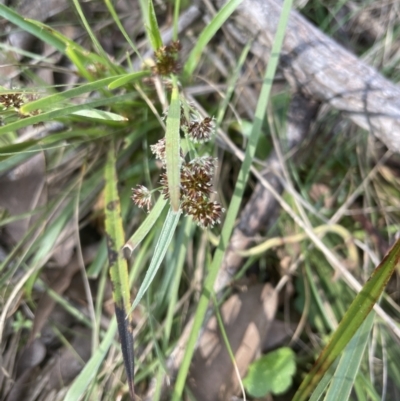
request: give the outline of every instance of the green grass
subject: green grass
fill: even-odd
[[[85,36],[71,39],[55,26],[25,18],[1,4],[0,15],[16,29],[29,32],[69,62],[65,74],[76,78],[71,86],[45,84],[31,63],[52,63],[52,57],[4,45],[0,47],[9,63],[10,51],[23,55],[17,89],[1,87],[0,95],[14,95],[23,102],[19,107],[0,106],[0,244],[5,256],[0,259],[0,330],[1,364],[7,375],[0,376],[0,398],[5,397],[16,378],[15,362],[34,336],[46,341],[42,325],[52,333],[54,344],[44,344],[47,354],[37,371],[50,377],[46,360],[70,347],[80,326],[89,331],[91,356],[72,377],[53,389],[59,398],[69,400],[141,397],[161,400],[163,395],[175,401],[194,398],[190,380],[199,337],[213,312],[217,316],[222,348],[227,349],[235,375],[240,367],[228,339],[231,335],[220,305],[235,291],[251,291],[252,283],[271,283],[285,300],[275,317],[294,329],[278,347],[292,347],[296,354],[296,374],[287,381],[293,400],[380,399],[384,394],[388,400],[400,390],[399,352],[396,346],[400,331],[397,285],[391,276],[399,273],[400,244],[395,242],[400,218],[399,156],[383,152],[367,135],[336,112],[323,107],[309,137],[298,147],[296,159],[286,154],[286,115],[291,95],[288,86],[276,86],[280,54],[292,1],[285,1],[268,64],[255,60],[250,45],[220,53],[219,45],[227,46],[226,31],[220,29],[242,1],[230,0],[204,25],[200,20],[188,31],[178,35],[178,20],[188,6],[185,2],[169,3],[164,10],[158,2],[141,1],[136,10],[141,13],[134,30],[128,32],[125,15],[109,0],[97,20],[89,20],[79,1],[73,1],[76,20]],[[247,259],[223,294],[214,294],[214,286],[240,214],[258,181],[271,192],[280,206],[279,213],[271,217],[268,232],[255,233],[254,245],[237,253]],[[187,177],[181,174],[186,161],[208,156],[217,157],[211,201],[219,200],[225,209],[220,223],[204,231],[181,210]],[[358,56],[380,68],[391,80],[397,81],[396,51],[400,23],[389,16],[390,30],[370,45],[355,35],[352,44]],[[340,17],[346,2],[332,4],[310,0],[302,12],[329,36],[339,37],[348,20],[354,22],[362,8]],[[275,147],[283,172],[284,192],[280,195],[260,173],[271,146]],[[192,143],[187,139],[195,124],[184,127],[186,119],[201,124],[205,116],[215,116],[216,132],[209,143]],[[177,70],[174,49],[161,53],[166,26],[183,45]],[[148,214],[131,200],[132,189],[145,184],[152,207]],[[53,321],[54,311],[44,309],[39,300],[47,293],[70,327]],[[164,178],[160,176],[161,164],[149,148],[165,136]],[[108,55],[101,36],[114,32],[116,54]],[[70,255],[79,263],[78,275],[69,277]],[[38,391],[37,401],[46,397],[33,377],[30,392]],[[168,181],[167,200],[160,193],[163,178]],[[254,116],[248,114],[249,94],[255,102]],[[143,59],[147,49],[157,52],[152,61]],[[159,74],[168,62],[173,66],[163,77]],[[60,123],[55,133],[48,129],[53,122]],[[31,177],[38,165],[44,168]],[[63,288],[53,284],[65,280]],[[189,95],[195,88],[200,95]],[[373,4],[365,2],[365,10]]]

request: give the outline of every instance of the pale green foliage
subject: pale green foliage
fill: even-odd
[[[292,384],[292,378],[296,371],[295,355],[292,349],[284,347],[271,352],[252,363],[249,368],[247,375],[243,381],[246,391],[251,395],[255,397],[263,397],[270,393],[277,395],[286,392]]]

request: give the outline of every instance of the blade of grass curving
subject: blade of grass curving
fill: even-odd
[[[131,40],[130,37],[123,26],[112,4],[111,0],[105,0],[105,3],[109,11],[120,31],[133,50],[141,61],[142,61],[142,57],[140,53],[137,48]]]
[[[113,142],[111,148],[108,153],[105,169],[105,233],[107,240],[107,246],[110,274],[113,287],[113,296],[115,304],[115,309],[124,363],[130,392],[132,400],[134,399],[134,362],[132,322],[131,316],[128,312],[130,304],[130,293],[127,262],[121,253],[121,249],[124,243],[124,234],[118,190],[117,185],[116,163]]]
[[[150,75],[152,73],[149,71],[139,71],[141,72],[137,72],[131,73],[121,76],[117,79],[109,84],[108,87],[111,90],[118,88],[131,82],[133,82]]]
[[[36,20],[24,19],[28,22],[42,31],[46,31],[54,37],[59,40],[64,44],[64,50],[62,50],[63,54],[68,55],[67,49],[72,48],[79,59],[81,63],[98,63],[102,65],[106,66],[106,61],[102,57],[95,53],[89,51],[78,44],[71,39],[61,33],[50,26]]]
[[[78,0],[72,0],[79,16],[86,31],[91,39],[94,46],[99,54],[103,59],[103,63],[107,64],[109,66],[111,70],[115,70],[115,72],[117,72],[115,66],[111,61],[109,57],[101,45],[96,36],[93,32],[84,14],[80,4]]]
[[[369,279],[351,304],[327,346],[324,348],[312,369],[306,376],[295,395],[292,401],[301,401],[306,400],[317,384],[321,379],[330,366],[345,347],[366,318],[382,294],[387,283],[396,267],[399,266],[400,258],[400,240],[398,240],[378,267],[374,271]]]
[[[21,17],[20,15],[11,9],[1,4],[0,5],[0,15],[20,28],[24,31],[28,32],[44,42],[54,47],[63,54],[66,54],[66,49],[68,45],[73,47],[80,53],[80,57],[83,59],[89,60],[93,62],[99,62],[104,64],[104,60],[97,55],[88,51],[76,43],[59,32],[39,21]]]
[[[24,104],[21,108],[21,113],[27,113],[39,109],[54,108],[54,105],[61,102],[74,97],[80,96],[86,93],[98,90],[106,86],[110,83],[116,80],[120,76],[113,76],[111,77],[104,78],[94,82],[92,82],[80,85],[78,87],[58,93],[53,94],[31,102]]]
[[[64,53],[66,45],[58,38],[57,38],[46,30],[43,29],[34,24],[30,21],[20,16],[19,14],[2,4],[0,4],[0,16],[11,22],[16,25],[24,31],[28,32],[35,36],[44,42],[49,44],[54,47],[60,52]]]
[[[108,98],[103,98],[78,105],[69,106],[55,110],[53,110],[19,120],[1,127],[0,128],[0,134],[6,134],[12,131],[42,122],[54,120],[68,115],[85,108],[89,109],[110,104],[115,104],[122,101],[131,101],[132,97],[132,94],[126,94],[124,95],[116,96]]]
[[[166,171],[168,184],[169,196],[172,209],[174,212],[178,212],[180,205],[180,166],[181,162],[180,157],[180,135],[179,131],[180,127],[180,109],[179,92],[176,77],[173,76],[173,86],[170,105],[168,111],[166,126],[166,132],[165,136],[166,140]]]
[[[130,314],[138,304],[149,287],[161,264],[167,251],[169,245],[171,241],[180,217],[181,212],[175,213],[170,209],[167,216],[161,231],[160,236],[157,242],[155,249],[154,254],[149,267],[147,271],[144,279],[139,289],[136,297],[129,312]]]
[[[94,76],[94,72],[92,69],[86,68],[88,63],[86,59],[82,59],[82,54],[73,47],[74,46],[67,45],[65,52],[66,55],[70,60],[77,70],[77,74],[78,74],[89,82],[97,81],[96,80]]]
[[[174,266],[174,275],[172,283],[169,290],[169,295],[168,308],[165,320],[164,334],[164,346],[167,346],[170,336],[173,322],[173,318],[176,304],[177,304],[179,287],[181,281],[184,262],[186,257],[188,244],[194,232],[194,225],[192,220],[186,217],[183,221],[184,221],[180,228],[180,231],[176,242],[175,243],[177,248]]]
[[[204,289],[200,298],[196,312],[192,329],[188,341],[182,363],[180,367],[172,397],[172,401],[178,401],[181,399],[190,364],[194,351],[195,346],[208,306],[210,294],[212,293],[214,284],[216,278],[232,232],[239,209],[254,156],[261,130],[262,124],[264,118],[273,80],[277,67],[280,53],[286,28],[292,3],[292,0],[285,0],[283,6],[282,12],[265,75],[260,95],[257,104],[254,122],[247,146],[242,166],[240,170],[231,202],[229,206],[224,224],[222,230],[218,247],[216,251],[208,274],[205,280]]]
[[[131,254],[142,241],[152,228],[159,217],[162,211],[167,203],[163,196],[160,196],[156,203],[144,221],[128,241],[124,244],[123,250],[128,250],[131,256]]]
[[[159,29],[155,12],[153,2],[152,0],[148,0],[148,20],[146,23],[146,30],[152,47],[154,51],[155,51],[160,48],[163,44],[161,34]]]
[[[225,346],[235,371],[243,397],[243,401],[246,401],[246,394],[241,377],[238,366],[236,362],[235,356],[230,344],[229,340],[219,308],[218,302],[214,292],[212,294],[212,299],[214,304],[216,317],[217,317],[218,326]]]
[[[338,360],[335,360],[335,361],[328,370],[323,377],[316,387],[309,400],[310,401],[318,401],[321,399],[325,392],[332,378],[336,368],[338,364]]]
[[[230,0],[221,8],[210,23],[204,29],[200,35],[198,39],[196,44],[190,54],[185,64],[183,71],[183,75],[185,79],[192,75],[194,70],[199,63],[201,54],[208,43],[214,37],[216,33],[240,4],[243,0]]]
[[[115,316],[111,321],[106,334],[95,353],[86,364],[69,389],[63,401],[79,401],[83,396],[88,387],[92,382],[96,375],[100,366],[104,359],[110,347],[114,340],[115,334],[117,330],[117,324]]]
[[[80,110],[72,113],[72,115],[84,117],[94,119],[110,121],[128,121],[129,119],[125,117],[118,114],[101,110],[93,109],[83,109],[85,110]]]
[[[324,399],[326,401],[333,401],[340,400],[346,401],[349,399],[351,391],[355,382],[359,369],[368,341],[371,330],[372,330],[375,316],[375,312],[371,311],[368,316],[359,328],[356,333],[346,347],[338,365],[328,390]]]
[[[243,49],[237,64],[233,73],[229,78],[227,91],[220,106],[217,114],[216,123],[217,127],[221,126],[222,121],[227,109],[238,80],[244,64],[247,58],[248,53],[251,48],[251,43],[248,43]]]

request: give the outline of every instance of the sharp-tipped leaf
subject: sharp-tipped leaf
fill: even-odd
[[[171,241],[180,217],[180,213],[175,213],[170,209],[166,219],[163,226],[161,233],[156,245],[154,254],[149,267],[147,271],[144,279],[140,287],[137,295],[131,307],[131,311],[137,306],[153,280],[163,260]]]
[[[110,90],[118,88],[127,84],[133,82],[150,75],[150,71],[141,71],[139,72],[130,73],[125,75],[124,75],[117,79],[111,82],[108,86]]]
[[[115,104],[120,101],[131,100],[132,96],[131,94],[127,94],[123,95],[117,96],[110,98],[103,98],[85,103],[84,105],[77,105],[69,106],[55,110],[48,111],[43,113],[22,119],[19,120],[1,127],[0,128],[0,134],[6,134],[12,131],[32,125],[40,123],[45,121],[49,121],[53,120],[69,115],[86,107],[94,108],[99,106],[103,106],[109,104]]]
[[[160,32],[158,25],[156,16],[154,8],[153,1],[152,0],[148,0],[148,26],[146,26],[149,39],[150,39],[151,44],[154,51],[160,48],[163,44]]]
[[[400,257],[400,240],[398,240],[378,267],[374,271],[371,276],[353,302],[350,306],[328,344],[321,353],[318,359],[311,370],[305,378],[292,400],[296,401],[302,401],[308,399],[309,395],[338,356],[344,349],[370,312],[380,297],[395,268],[399,265]]]
[[[130,314],[128,313],[130,305],[130,292],[127,261],[123,256],[121,250],[125,240],[117,184],[116,163],[113,145],[109,151],[105,168],[105,224],[108,256],[111,280],[113,285],[113,296],[115,304],[115,309],[123,357],[129,387],[132,399],[134,399],[134,360],[132,322]]]
[[[74,115],[95,119],[114,121],[127,121],[129,120],[125,117],[114,113],[101,110],[91,109],[82,109],[71,114]]]
[[[126,243],[123,248],[124,250],[126,249],[131,254],[142,241],[149,232],[154,225],[161,213],[167,203],[163,196],[160,197],[144,221],[141,225],[135,232],[132,236]]]
[[[17,13],[11,9],[0,3],[0,15],[7,20],[18,26],[22,30],[30,33],[38,38],[54,47],[61,52],[64,53],[66,45],[59,38],[55,37],[52,33],[47,30],[44,30],[35,24],[33,22],[22,17]]]
[[[40,109],[53,108],[56,104],[75,97],[103,88],[113,81],[115,81],[118,76],[113,76],[98,80],[94,82],[83,84],[75,88],[59,93],[53,94],[31,102],[25,104],[21,107],[21,111],[24,113],[30,112],[34,110]]]
[[[327,392],[324,401],[334,401],[339,400],[346,401],[350,398],[351,391],[355,382],[364,353],[366,347],[373,327],[375,312],[371,311],[367,318],[360,327],[349,343],[346,347],[341,358]]]

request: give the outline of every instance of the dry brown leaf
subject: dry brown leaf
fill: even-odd
[[[277,294],[270,284],[251,286],[247,292],[233,295],[222,306],[221,313],[230,344],[242,379],[245,375],[249,365],[257,356],[260,352],[275,315],[277,307]],[[190,388],[198,401],[206,401],[227,400],[240,391],[239,382],[219,329],[216,318],[212,316],[200,339],[199,346],[194,356],[190,372],[189,381]]]

